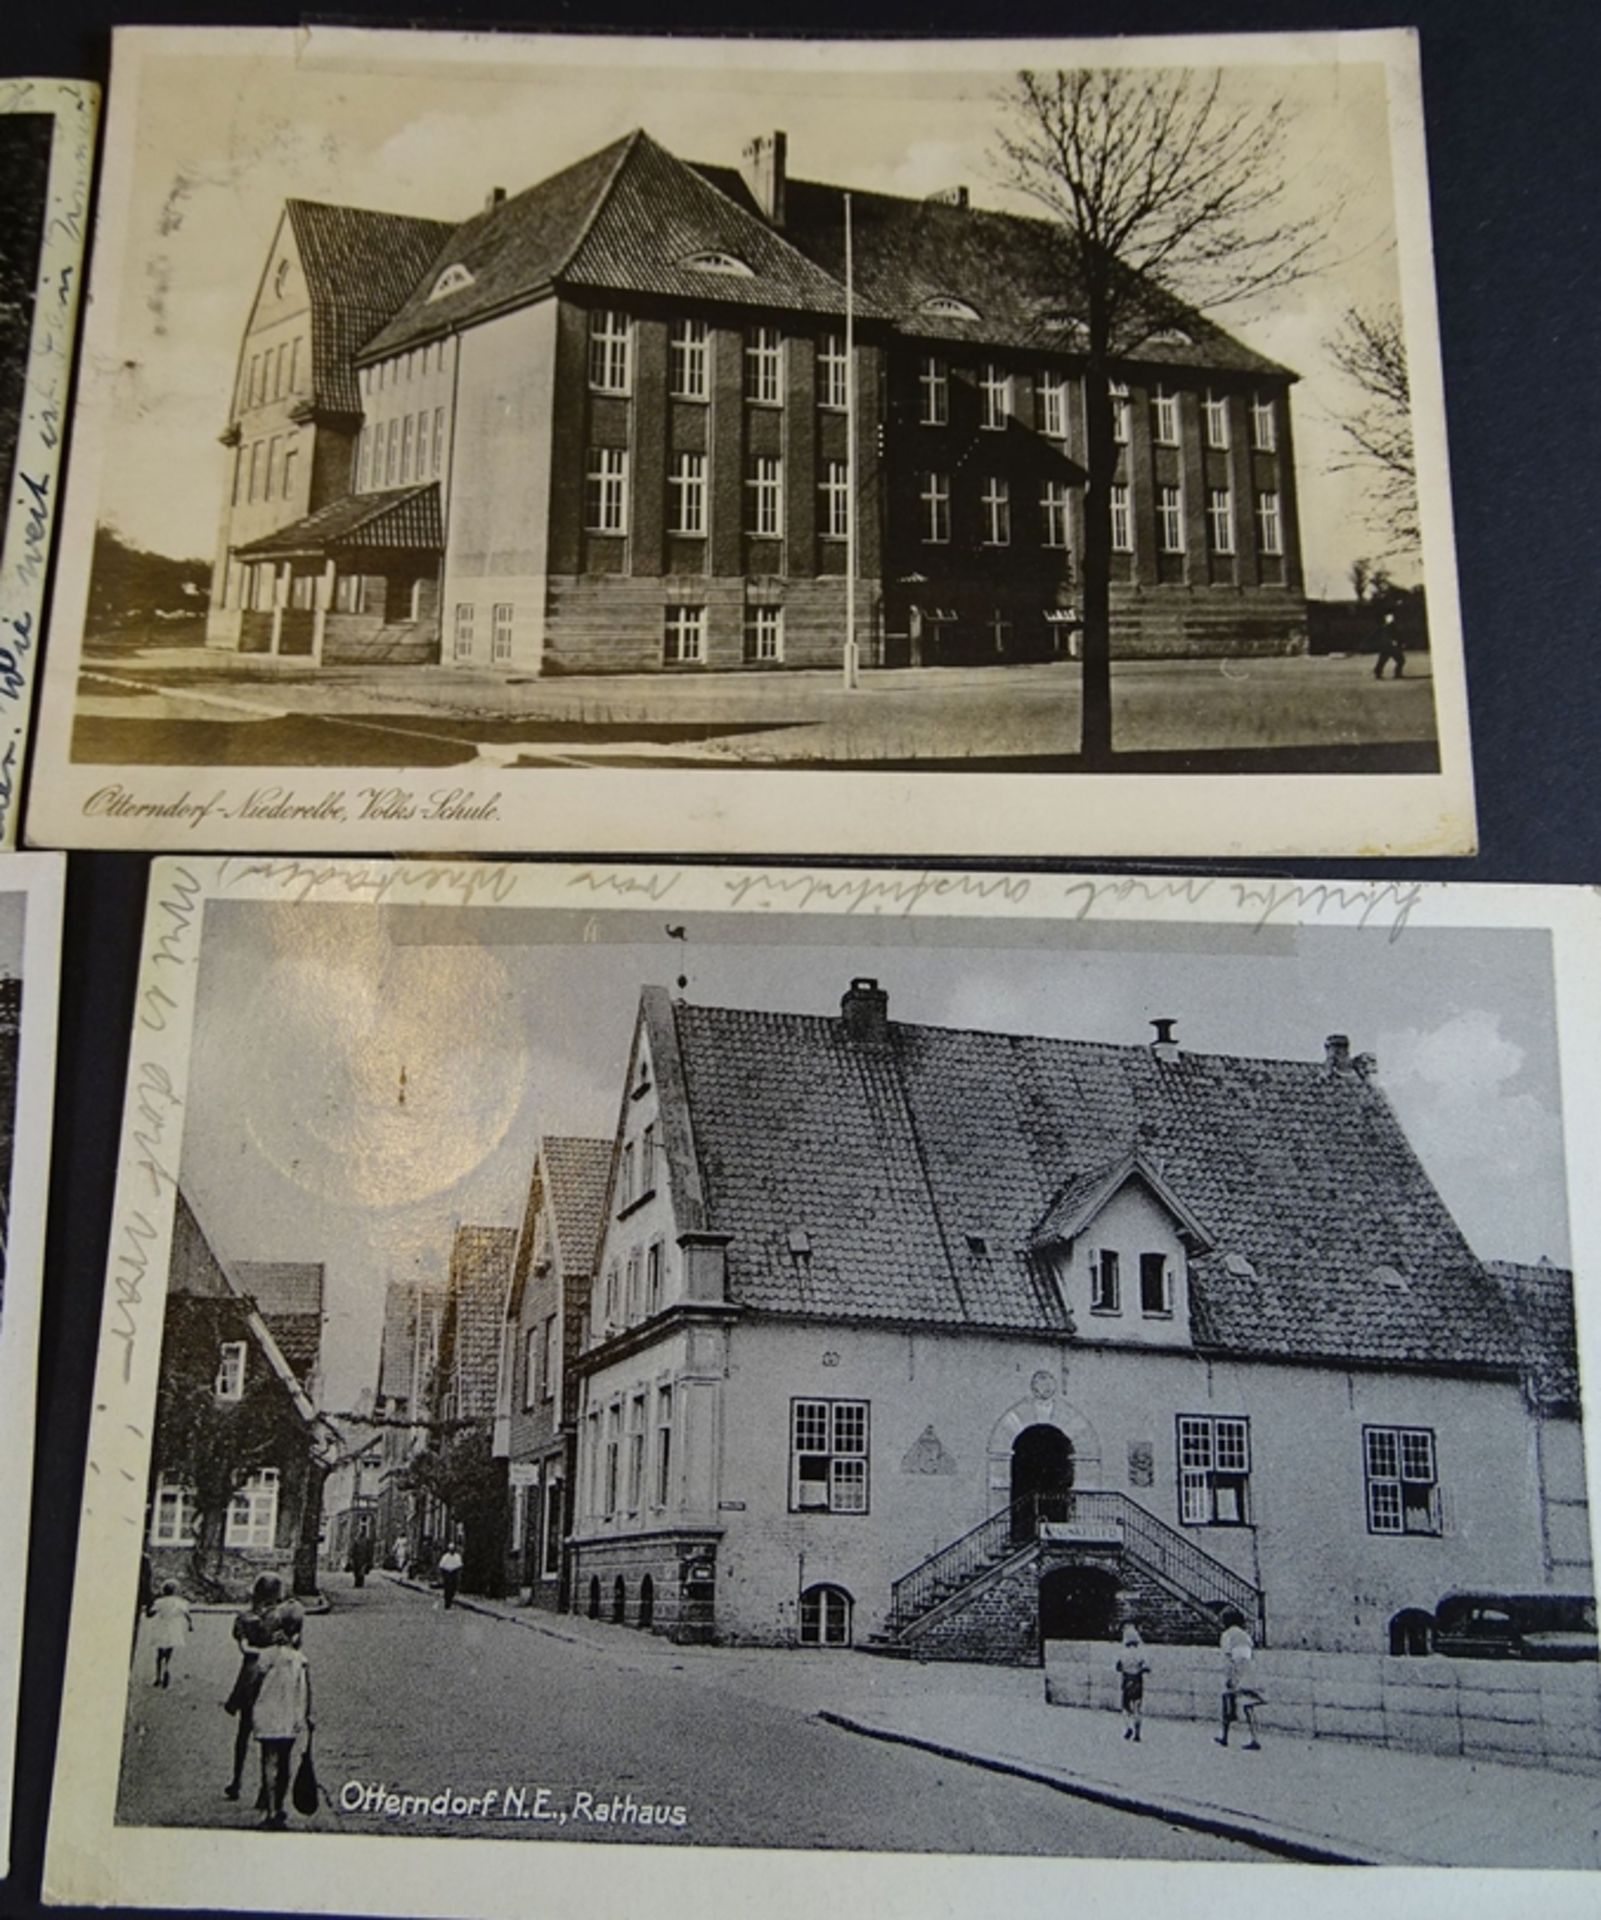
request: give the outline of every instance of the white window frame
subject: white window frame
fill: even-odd
[[[1184,519],[1182,486],[1175,484],[1165,484],[1157,488],[1158,547],[1160,552],[1171,555],[1184,553]]]
[[[777,664],[782,662],[784,630],[782,606],[746,606],[744,623],[745,659],[752,664]]]
[[[234,1340],[221,1343],[217,1370],[214,1382],[215,1397],[220,1401],[236,1402],[242,1399],[247,1372],[247,1355],[248,1343],[244,1340]]]
[[[1122,1289],[1120,1253],[1115,1249],[1097,1248],[1090,1251],[1090,1312],[1102,1316],[1118,1316],[1122,1310]]]
[[[494,603],[492,609],[491,662],[502,664],[509,663],[513,657],[515,603]]]
[[[627,314],[615,309],[595,309],[589,316],[588,381],[591,392],[626,395],[631,391],[631,323]]]
[[[704,452],[676,452],[672,457],[668,479],[669,512],[668,532],[677,537],[704,537],[707,529],[707,458]]]
[[[1159,385],[1152,392],[1152,436],[1155,444],[1169,446],[1181,445],[1178,394]]]
[[[640,1194],[647,1194],[653,1191],[656,1183],[657,1171],[656,1163],[657,1149],[656,1122],[652,1120],[645,1123],[641,1131],[639,1143],[639,1164]]]
[[[1169,1255],[1159,1251],[1147,1250],[1140,1253],[1138,1275],[1140,1311],[1144,1318],[1171,1319],[1174,1311],[1173,1268]],[[1156,1305],[1150,1305],[1147,1293],[1147,1278],[1152,1269],[1150,1263],[1160,1262],[1160,1271]]]
[[[1112,551],[1120,553],[1133,553],[1133,541],[1130,490],[1127,483],[1117,482],[1109,486],[1109,510]]]
[[[846,411],[849,399],[849,368],[843,335],[831,332],[820,336],[817,355],[817,404],[822,409],[832,411]]]
[[[643,1390],[631,1396],[629,1412],[626,1487],[627,1501],[625,1510],[634,1515],[641,1511],[645,1490],[646,1394]]]
[[[920,475],[921,539],[924,545],[949,545],[951,535],[950,484],[948,475],[927,469]]]
[[[829,459],[824,462],[819,487],[820,502],[819,533],[822,538],[841,539],[848,537],[849,511],[849,464],[843,459]]]
[[[674,1390],[672,1384],[658,1385],[655,1404],[656,1442],[654,1476],[655,1506],[666,1509],[671,1503],[671,1479]]]
[[[783,398],[783,336],[779,328],[760,324],[747,330],[745,342],[745,397],[752,405],[781,406]]]
[[[849,1647],[852,1642],[853,1599],[848,1591],[834,1582],[819,1582],[807,1588],[800,1596],[797,1629],[798,1645],[820,1647]]]
[[[432,442],[432,477],[437,478],[442,473],[443,465],[445,410],[443,406],[434,408],[433,417]]]
[[[1251,404],[1251,424],[1252,446],[1255,451],[1272,453],[1277,451],[1276,408],[1273,395],[1264,396],[1253,394]]]
[[[256,1470],[234,1494],[229,1505],[224,1532],[224,1547],[231,1549],[270,1550],[276,1543],[281,1476],[278,1467],[264,1467]]]
[[[1227,451],[1230,446],[1229,407],[1227,395],[1218,396],[1208,391],[1204,398],[1203,411],[1205,426],[1205,438],[1207,446],[1213,449]]]
[[[547,1401],[554,1399],[556,1391],[557,1371],[558,1314],[554,1310],[544,1316],[541,1323],[540,1368],[538,1386],[540,1399]]]
[[[921,355],[919,361],[919,425],[944,426],[949,422],[949,370],[947,361],[938,355]]]
[[[585,523],[587,532],[606,535],[625,535],[627,531],[629,458],[627,449],[614,447],[593,447],[589,452],[586,474],[585,499]]]
[[[1070,492],[1066,482],[1043,482],[1041,497],[1042,533],[1042,546],[1052,550],[1067,550],[1070,544]]]
[[[675,665],[703,664],[706,656],[706,609],[704,605],[688,605],[677,604],[666,607],[664,615],[663,644],[664,663]],[[630,1163],[633,1149],[628,1147],[624,1155]]]
[[[522,1404],[524,1412],[531,1410],[537,1405],[539,1381],[539,1326],[533,1326],[525,1329],[523,1354],[524,1374]]]
[[[870,1511],[870,1402],[858,1400],[795,1397],[790,1404],[790,1511],[864,1515]]]
[[[1040,431],[1044,437],[1056,440],[1065,440],[1068,436],[1067,375],[1047,370],[1039,376],[1038,387]]]
[[[1363,1432],[1364,1489],[1368,1533],[1388,1537],[1438,1537],[1444,1532],[1437,1444],[1433,1428],[1364,1425]]]
[[[192,1547],[195,1543],[198,1517],[194,1489],[178,1476],[164,1473],[158,1477],[152,1502],[149,1543],[153,1546]]]
[[[1010,545],[1011,529],[1009,481],[999,476],[987,476],[981,500],[983,515],[983,526],[981,544],[988,547],[1004,547]]]
[[[1013,412],[1011,375],[996,362],[988,361],[982,365],[979,385],[981,400],[981,429],[991,431],[1005,431]]]
[[[663,1301],[663,1284],[665,1260],[664,1241],[655,1238],[645,1249],[645,1259],[643,1309],[647,1318],[660,1311]]]
[[[1211,550],[1218,555],[1232,555],[1235,551],[1235,541],[1232,490],[1228,488],[1214,488],[1208,490],[1208,527]]]
[[[704,320],[687,318],[672,322],[669,332],[669,393],[672,398],[705,402],[710,396],[709,358],[709,330]]]
[[[1249,1418],[1244,1416],[1180,1415],[1176,1419],[1180,1522],[1186,1526],[1242,1527],[1251,1525],[1250,1479],[1251,1461]]]
[[[1276,490],[1262,490],[1257,493],[1256,508],[1259,548],[1264,557],[1282,557],[1284,550],[1280,493]]]
[[[455,603],[453,626],[453,643],[452,658],[456,661],[472,659],[475,647],[475,603]]]
[[[747,515],[746,530],[750,537],[775,539],[783,537],[783,461],[778,455],[752,455],[746,479]]]
[[[1111,405],[1112,439],[1115,445],[1129,445],[1131,430],[1132,402],[1128,383],[1119,381],[1108,381],[1108,393]]]

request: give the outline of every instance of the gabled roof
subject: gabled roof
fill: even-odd
[[[378,359],[538,296],[559,282],[566,286],[667,295],[752,307],[832,314],[843,310],[843,287],[744,204],[736,202],[642,131],[638,130],[454,228],[419,275],[393,318],[367,341],[361,360]],[[752,269],[749,278],[694,270],[683,263],[694,254],[731,253]],[[459,265],[471,278],[455,292],[431,297],[442,272]]]
[[[1074,351],[1071,291],[1075,278],[1062,259],[1057,229],[1045,220],[986,209],[851,189],[853,260],[857,295],[868,307],[891,314],[902,331],[919,337],[1048,351]],[[1139,361],[1285,375],[1289,372],[1236,339],[1196,310],[1174,302],[1171,317],[1184,332],[1161,333],[1133,356]],[[786,188],[785,237],[839,282],[844,278],[844,186],[790,178]],[[753,208],[748,189],[737,170],[705,165],[697,170],[732,197]],[[976,319],[930,310],[928,303],[955,300],[976,310]]]
[[[1569,1413],[1577,1417],[1580,1410],[1580,1385],[1572,1271],[1546,1262],[1527,1264],[1491,1261],[1486,1266],[1505,1299],[1514,1326],[1531,1398],[1548,1411]]]
[[[285,211],[307,283],[312,312],[312,368],[315,403],[338,412],[359,414],[362,406],[352,357],[361,343],[388,320],[409,297],[432,256],[452,230],[450,223],[292,198],[285,203]]]
[[[1111,1166],[1132,1140],[1208,1231],[1213,1247],[1191,1263],[1191,1333],[1198,1347],[1218,1352],[1391,1365],[1516,1369],[1519,1351],[1498,1291],[1464,1240],[1376,1085],[1360,1073],[1317,1063],[1187,1053],[1165,1062],[1147,1048],[886,1022],[880,1041],[854,1040],[840,1019],[689,1006],[647,989],[646,1017],[674,1033],[706,1226],[729,1234],[729,1297],[753,1309],[856,1319],[1067,1333],[1067,1313],[1034,1246],[1035,1230],[1075,1170]],[[804,1230],[810,1251],[792,1252],[794,1230]]]
[[[565,1280],[592,1275],[599,1252],[612,1147],[610,1139],[546,1134],[540,1148],[547,1181],[547,1194],[554,1221]]]
[[[458,1417],[492,1417],[496,1406],[503,1321],[518,1237],[516,1228],[462,1224],[456,1229],[452,1245],[446,1301],[442,1319],[439,1354],[441,1388],[452,1382],[456,1388]]]
[[[303,1384],[311,1382],[320,1358],[323,1323],[324,1268],[320,1263],[238,1262],[234,1268],[234,1281],[262,1315],[281,1352]]]
[[[444,550],[439,484],[433,481],[387,492],[347,495],[328,503],[305,518],[233,550],[240,559],[319,556],[330,553],[369,549],[436,553]]]
[[[1141,1181],[1173,1218],[1195,1251],[1205,1251],[1213,1238],[1163,1174],[1137,1147],[1110,1163],[1075,1172],[1069,1176],[1034,1231],[1034,1244],[1043,1247],[1071,1242],[1090,1227],[1111,1199],[1132,1181]]]

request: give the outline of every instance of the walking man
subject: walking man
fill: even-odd
[[[1374,677],[1382,679],[1385,666],[1390,663],[1394,668],[1394,676],[1397,680],[1404,675],[1405,648],[1396,609],[1393,605],[1386,609],[1381,617],[1378,646]]]
[[[1248,1683],[1254,1646],[1241,1614],[1231,1609],[1224,1616],[1225,1624],[1220,1640],[1222,1662],[1221,1727],[1216,1743],[1228,1747],[1230,1729],[1238,1718],[1243,1716],[1249,1737],[1245,1744],[1246,1751],[1260,1750],[1256,1717],[1257,1708],[1264,1702],[1260,1691]]]
[[[454,1605],[463,1567],[463,1557],[456,1543],[452,1542],[440,1557],[439,1566],[443,1591],[443,1605],[447,1610]]]

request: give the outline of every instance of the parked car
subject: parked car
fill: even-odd
[[[1465,1592],[1445,1595],[1435,1610],[1433,1645],[1436,1653],[1461,1657],[1565,1661],[1598,1659],[1597,1610],[1594,1596],[1555,1593],[1507,1594]]]

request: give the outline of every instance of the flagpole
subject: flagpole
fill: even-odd
[[[854,348],[854,284],[851,193],[843,193],[845,273],[845,352],[847,367],[846,419],[847,423],[846,616],[843,664],[843,687],[852,691],[858,684],[858,646],[856,630],[857,530],[857,381]]]

